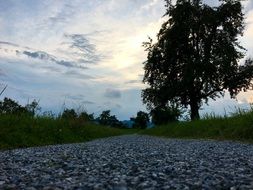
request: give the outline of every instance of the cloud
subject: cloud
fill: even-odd
[[[250,0],[243,2],[243,3],[245,7],[245,11],[247,12],[253,9],[253,1],[251,0]]]
[[[74,55],[79,63],[90,63],[95,64],[101,60],[102,56],[99,54],[98,53],[96,49],[96,45],[91,43],[88,37],[91,34],[67,34],[63,35],[70,41],[66,42],[63,42],[63,44],[67,44],[71,54]],[[94,34],[96,33],[98,32],[94,32]]]
[[[61,60],[60,60],[54,56],[42,51],[23,51],[23,54],[29,57],[36,59],[40,59],[40,60],[53,62],[59,65],[66,66],[64,67],[77,68],[86,69],[88,68],[81,65],[79,65],[73,61]],[[17,50],[16,51],[17,53]]]
[[[104,97],[116,99],[121,97],[121,92],[120,91],[115,89],[107,88],[104,95],[106,96]]]
[[[17,44],[13,43],[4,41],[0,41],[0,44],[7,45],[15,46],[16,47],[21,47]]]
[[[62,95],[67,99],[69,99],[77,101],[84,101],[82,100],[86,97],[84,95],[80,94],[64,94],[66,95]]]
[[[85,104],[96,104],[94,102],[90,101],[83,101],[80,103]]]
[[[141,83],[141,80],[129,80],[124,83],[126,84],[132,84]]]
[[[0,77],[4,77],[8,75],[6,73],[3,69],[0,69]]]
[[[80,71],[74,70],[69,70],[67,71],[63,74],[70,76],[76,77],[84,79],[92,79],[97,78],[86,74],[81,73]]]
[[[72,5],[67,3],[62,6],[62,10],[61,8],[58,12],[56,12],[54,16],[49,17],[49,20],[53,21],[52,22],[52,24],[61,23],[66,23],[71,20],[69,19],[72,18],[75,13],[75,7]]]
[[[37,58],[43,60],[54,61],[55,59],[56,58],[52,56],[45,52],[41,51],[33,52],[27,51],[23,51],[23,54],[27,55],[28,57]]]

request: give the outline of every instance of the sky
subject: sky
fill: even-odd
[[[165,8],[163,0],[42,0],[0,0],[0,89],[8,85],[6,90],[0,99],[6,96],[16,100],[23,105],[35,99],[39,101],[42,111],[52,111],[56,113],[60,112],[65,108],[74,108],[80,111],[85,110],[98,116],[103,110],[108,109],[121,120],[128,119],[133,116],[140,110],[146,111],[146,106],[142,104],[141,91],[145,86],[142,81],[144,71],[142,63],[146,60],[147,54],[142,46],[142,42],[147,41],[149,35],[154,40],[164,19]],[[253,91],[239,94],[237,100],[231,100],[228,95],[216,101],[210,101],[209,105],[204,105],[201,114],[213,112],[220,114],[231,112],[235,107],[247,107],[253,100]],[[246,24],[245,34],[240,40],[242,45],[247,49],[247,57],[253,57],[253,0],[244,1]],[[218,5],[217,0],[206,0],[205,3],[212,5]]]

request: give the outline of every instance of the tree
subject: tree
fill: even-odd
[[[221,4],[217,7],[213,7],[203,4],[201,0],[177,0],[176,4],[172,4],[170,0],[166,0],[166,4],[167,10],[165,15],[169,18],[163,23],[157,37],[157,42],[153,43],[151,39],[143,44],[148,54],[147,59],[144,63],[144,75],[143,82],[149,85],[142,93],[143,102],[147,105],[149,111],[158,108],[166,109],[169,105],[173,104],[185,107],[190,107],[191,119],[199,119],[199,110],[203,103],[208,103],[209,99],[215,99],[224,95],[226,90],[230,93],[231,98],[235,98],[238,93],[243,90],[245,91],[253,87],[252,81],[253,75],[253,61],[248,58],[244,64],[239,64],[239,62],[245,55],[245,50],[238,41],[238,36],[243,35],[244,25],[244,16],[242,12],[242,6],[240,0],[221,0]]]
[[[42,108],[39,107],[39,102],[35,100],[33,100],[30,104],[28,103],[27,105],[23,106],[19,104],[19,103],[15,101],[10,98],[5,97],[3,101],[0,101],[0,114],[4,114],[19,115],[25,114],[33,117],[36,113],[38,111]]]
[[[37,112],[41,110],[41,107],[39,105],[39,101],[36,101],[35,99],[30,103],[28,103],[25,107],[25,108],[29,113],[30,115],[34,116]]]
[[[111,115],[110,112],[110,110],[107,110],[103,111],[100,115],[97,120],[98,120],[98,122],[102,125],[106,125],[114,127],[122,128],[123,126],[122,122],[121,122],[117,119],[115,115]]]
[[[76,119],[77,118],[77,114],[74,109],[65,109],[62,114],[61,117],[61,118],[66,119]]]
[[[90,114],[85,111],[82,111],[79,116],[79,119],[86,121],[93,121],[94,119],[94,114]]]
[[[147,128],[147,125],[149,121],[149,117],[148,113],[141,111],[140,111],[136,114],[138,115],[134,118],[131,118],[132,121],[134,121],[133,128],[139,128],[143,129]]]
[[[0,114],[10,114],[14,115],[27,114],[28,112],[28,110],[24,107],[20,105],[19,104],[19,103],[9,98],[5,97],[3,101],[0,101]]]

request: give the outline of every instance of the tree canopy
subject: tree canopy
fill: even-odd
[[[24,106],[21,105],[17,102],[9,98],[5,97],[4,100],[0,101],[0,114],[18,115],[27,114],[25,115],[35,116],[36,112],[40,110],[39,103],[38,101],[34,100],[30,103],[29,103]]]
[[[191,119],[199,119],[199,108],[210,99],[215,99],[224,95],[226,90],[230,93],[231,97],[235,98],[240,91],[245,90],[252,89],[253,67],[253,60],[247,59],[244,64],[239,63],[245,56],[245,50],[240,44],[238,38],[243,35],[243,31],[245,26],[241,2],[238,0],[221,0],[221,4],[217,7],[212,7],[205,4],[200,0],[177,0],[176,4],[172,4],[170,0],[166,0],[166,18],[169,18],[162,25],[157,37],[157,41],[155,44],[151,38],[149,42],[143,43],[148,53],[147,59],[144,63],[144,75],[143,82],[149,85],[142,92],[142,97],[149,110],[153,110],[158,108],[163,109],[171,105],[178,105],[186,107],[190,107]]]

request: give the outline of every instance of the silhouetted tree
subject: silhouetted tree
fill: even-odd
[[[86,121],[93,121],[94,119],[94,114],[89,114],[85,111],[84,111],[80,113],[79,118],[80,119]]]
[[[168,20],[164,22],[157,36],[157,42],[153,44],[152,39],[144,44],[148,53],[147,60],[144,64],[145,75],[142,81],[150,86],[142,92],[143,103],[147,104],[149,111],[158,108],[166,109],[171,104],[181,105],[185,107],[190,107],[192,120],[199,119],[199,110],[203,103],[207,103],[209,99],[214,99],[224,95],[226,89],[233,99],[238,93],[243,90],[245,91],[252,87],[253,69],[253,61],[249,59],[243,65],[239,65],[239,60],[244,57],[244,49],[238,41],[238,36],[243,35],[244,23],[244,16],[242,12],[242,6],[240,0],[221,0],[221,4],[217,7],[213,7],[203,4],[201,0],[177,0],[176,4],[172,4],[170,0],[166,0],[166,5],[167,9],[166,14]]]
[[[9,98],[5,97],[3,101],[0,101],[0,113],[3,114],[16,114],[14,115],[21,114],[27,114],[28,112],[28,110],[24,107],[20,105],[19,104],[19,103]]]
[[[148,113],[142,111],[138,111],[140,112],[137,112],[137,116],[135,118],[131,118],[131,119],[134,123],[133,124],[133,128],[139,128],[143,129],[147,128],[148,123],[149,121],[149,117]]]
[[[76,119],[77,118],[77,114],[74,109],[65,109],[62,114],[61,117],[61,118],[66,119]]]
[[[118,120],[115,115],[111,115],[110,112],[110,110],[107,110],[103,111],[97,119],[99,123],[99,124],[103,125],[107,125],[109,126],[121,128],[124,127],[123,123]]]
[[[29,113],[30,115],[34,116],[36,113],[37,112],[41,110],[41,107],[39,105],[39,101],[38,101],[34,99],[31,103],[28,103],[25,107],[25,108]]]
[[[30,103],[24,106],[21,105],[17,102],[9,98],[5,97],[3,101],[0,101],[0,114],[7,114],[18,115],[25,114],[30,116],[34,116],[37,111],[40,110],[39,104],[38,101],[34,100]]]

